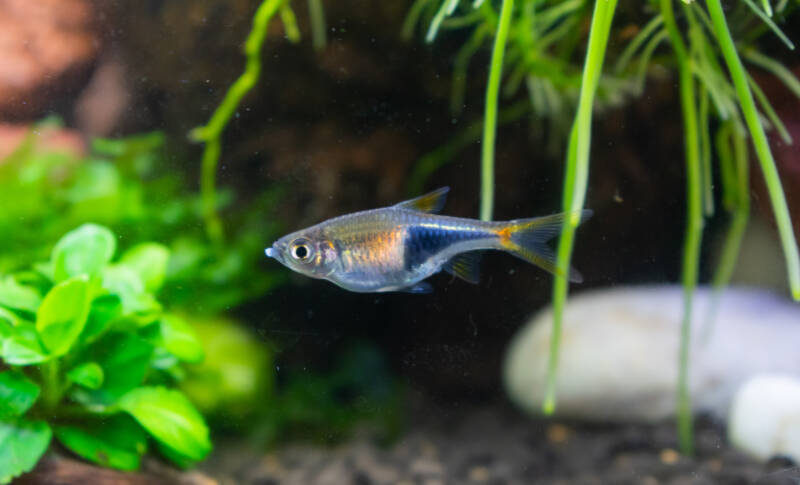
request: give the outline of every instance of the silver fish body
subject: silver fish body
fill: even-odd
[[[482,250],[503,250],[558,274],[566,274],[556,268],[552,251],[545,243],[558,233],[564,218],[563,214],[539,218],[497,222],[487,222],[471,219],[438,215],[448,189],[443,188],[424,196],[389,207],[364,211],[337,217],[283,237],[266,250],[267,256],[273,257],[291,269],[311,277],[326,279],[350,291],[367,292],[405,291],[423,293],[430,292],[430,285],[423,280],[443,269],[467,281],[478,283],[478,256]],[[569,277],[576,281],[581,278],[574,270]],[[588,217],[590,211],[584,211],[583,217]]]

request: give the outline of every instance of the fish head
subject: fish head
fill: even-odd
[[[267,256],[275,259],[293,271],[315,278],[325,278],[335,270],[338,259],[338,254],[334,242],[325,236],[323,232],[318,230],[307,230],[293,233],[279,239],[270,247],[264,251]]]

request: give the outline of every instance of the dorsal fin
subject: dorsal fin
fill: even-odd
[[[443,265],[443,269],[449,273],[470,283],[478,284],[480,279],[480,273],[479,275],[481,251],[471,251],[456,255],[449,260]]]
[[[449,191],[449,187],[443,187],[436,190],[416,198],[401,202],[395,205],[395,207],[412,210],[430,213],[438,213],[443,207],[446,201],[446,195]]]

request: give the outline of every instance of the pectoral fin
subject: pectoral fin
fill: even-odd
[[[449,187],[443,187],[434,191],[416,198],[401,202],[395,205],[395,207],[412,210],[430,213],[437,213],[441,211],[446,201],[446,195],[449,191]]]
[[[452,258],[443,265],[443,269],[449,273],[470,283],[478,284],[480,279],[480,263],[481,251],[472,251],[459,254]]]

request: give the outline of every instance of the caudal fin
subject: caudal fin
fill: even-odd
[[[497,230],[500,241],[500,249],[540,267],[554,274],[564,277],[568,277],[570,281],[579,283],[583,281],[582,275],[573,268],[566,269],[556,266],[556,255],[547,242],[560,234],[564,221],[574,213],[560,213],[542,217],[516,220],[500,223]],[[592,216],[592,210],[581,210],[580,215],[580,223]]]

